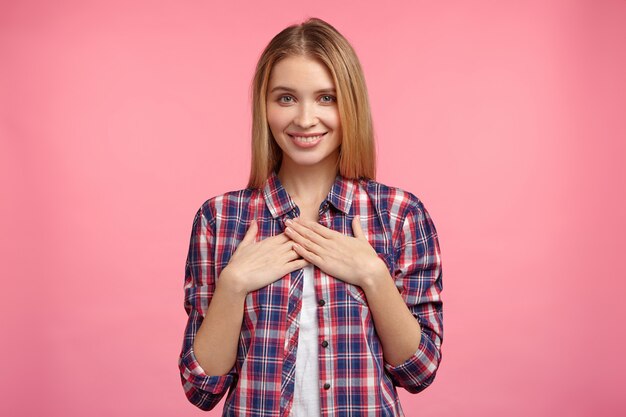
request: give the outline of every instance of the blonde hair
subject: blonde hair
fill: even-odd
[[[251,166],[248,187],[261,188],[272,171],[278,171],[282,158],[282,151],[274,140],[267,121],[266,106],[267,91],[271,70],[276,63],[289,56],[304,56],[319,60],[329,69],[336,87],[338,108],[341,122],[342,135],[338,163],[338,172],[346,178],[375,179],[376,158],[373,127],[367,90],[364,75],[358,58],[350,43],[332,26],[319,18],[310,18],[303,23],[292,25],[284,29],[273,38],[260,56],[252,82],[252,135]]]

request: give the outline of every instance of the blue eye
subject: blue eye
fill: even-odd
[[[289,101],[284,101],[281,99],[286,98],[292,99],[292,97],[287,95],[283,95],[285,96],[280,96],[278,100],[283,103],[287,103],[291,102],[291,100]]]
[[[336,101],[336,98],[333,96],[331,95],[325,95],[321,97],[324,98],[330,98],[330,100],[326,102],[328,102]]]

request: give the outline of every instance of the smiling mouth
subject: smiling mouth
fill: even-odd
[[[288,134],[293,139],[298,142],[307,144],[308,143],[313,143],[321,139],[328,132],[322,133],[324,134],[313,136],[300,136]]]

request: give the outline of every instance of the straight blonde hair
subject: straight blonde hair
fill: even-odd
[[[342,141],[339,152],[338,171],[342,176],[353,179],[375,179],[376,161],[373,125],[365,80],[361,66],[355,51],[349,43],[333,26],[318,18],[310,18],[303,23],[289,26],[276,35],[266,47],[259,59],[252,82],[252,122],[251,165],[248,187],[262,188],[272,171],[278,171],[282,160],[282,151],[275,141],[268,125],[266,109],[267,91],[271,70],[276,63],[289,56],[304,56],[318,60],[326,66],[332,75],[337,91],[337,100],[342,132]]]

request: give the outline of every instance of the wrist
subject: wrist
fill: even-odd
[[[368,273],[364,276],[361,287],[366,292],[377,291],[381,285],[385,285],[392,281],[389,271],[385,262],[379,257],[377,257],[376,260],[370,268],[368,268]]]
[[[220,274],[216,284],[216,291],[220,288],[220,291],[226,292],[233,296],[245,297],[247,295],[248,291],[243,282],[237,275],[237,274],[225,267]]]

